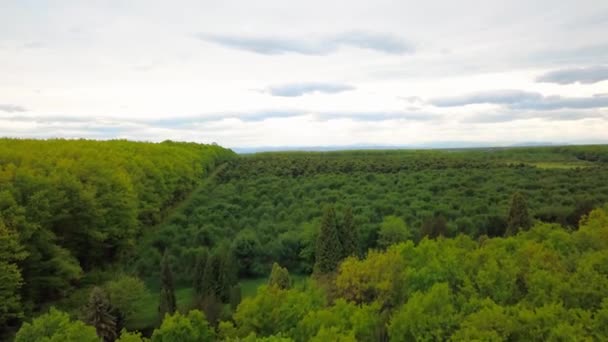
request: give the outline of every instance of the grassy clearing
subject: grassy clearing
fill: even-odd
[[[127,325],[127,330],[145,330],[155,326],[158,321],[158,314],[159,292],[158,284],[151,282],[147,284],[150,291],[148,295],[140,300],[138,304],[138,311]],[[176,290],[176,298],[178,310],[182,312],[188,311],[194,298],[194,290],[190,287],[181,287]],[[240,282],[242,294],[242,298],[255,296],[257,290],[260,285],[264,285],[268,282],[266,277],[260,277],[262,278],[242,279]],[[304,283],[307,277],[300,275],[293,275],[291,276],[294,287]]]
[[[589,167],[593,165],[593,163],[585,162],[538,162],[536,163],[530,163],[530,165],[532,165],[538,168],[545,169],[571,169]]]
[[[138,304],[138,313],[128,322],[127,327],[128,330],[145,330],[145,329],[156,325],[159,319],[158,315],[159,291],[151,291],[148,295],[140,300]],[[178,310],[183,312],[188,310],[193,300],[194,293],[192,288],[180,288],[175,291]]]

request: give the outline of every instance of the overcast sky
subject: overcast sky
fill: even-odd
[[[1,0],[0,5],[0,136],[26,137],[113,138],[160,141],[165,139],[210,142],[230,147],[350,145],[354,144],[415,145],[442,142],[466,142],[504,145],[525,142],[582,143],[608,141],[608,1],[431,1],[316,1],[67,1]]]

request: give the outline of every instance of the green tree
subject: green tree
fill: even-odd
[[[424,220],[421,229],[421,236],[423,237],[436,238],[440,236],[445,236],[447,232],[447,221],[443,215],[438,215],[429,217]]]
[[[391,245],[406,241],[412,238],[412,234],[410,230],[402,219],[396,216],[386,216],[382,221],[378,235],[378,246],[382,248],[386,248]]]
[[[505,341],[510,340],[510,336],[514,328],[514,322],[512,317],[508,314],[504,308],[496,304],[490,299],[484,300],[480,309],[470,314],[463,319],[458,330],[452,336],[452,341]]]
[[[235,284],[237,285],[232,286],[230,292],[230,298],[229,303],[230,301],[230,306],[233,312],[235,311],[242,300],[242,290],[240,284]]]
[[[289,275],[288,269],[281,267],[278,263],[274,262],[272,268],[271,273],[268,280],[268,286],[274,286],[281,289],[289,289],[291,286],[291,281]]]
[[[129,332],[124,329],[121,332],[120,337],[115,341],[118,342],[141,342],[148,341],[144,336],[143,338],[141,332]]]
[[[437,283],[428,292],[424,293],[418,292],[413,294],[406,304],[393,315],[389,325],[389,334],[391,341],[443,341],[449,339],[458,322],[457,313],[452,303],[452,297],[447,283]]]
[[[176,302],[174,284],[173,280],[173,276],[170,265],[169,260],[169,256],[166,250],[161,261],[160,284],[160,293],[159,316],[161,320],[164,318],[165,314],[173,314],[176,310]]]
[[[354,224],[354,219],[352,209],[352,207],[347,207],[344,211],[342,223],[338,226],[339,230],[338,230],[343,253],[342,257],[345,258],[349,256],[354,256],[358,255],[359,251],[358,244],[358,236],[357,231]]]
[[[15,342],[65,342],[69,341],[88,342],[99,342],[99,338],[94,327],[87,325],[80,321],[71,321],[68,314],[51,308],[49,312],[36,318],[30,323],[24,323],[15,336]]]
[[[204,281],[202,285],[201,295],[203,297],[211,295],[218,297],[221,293],[222,285],[220,281],[220,274],[222,266],[222,261],[220,255],[216,252],[215,252],[208,256],[203,275]]]
[[[321,228],[317,240],[316,247],[315,272],[322,274],[332,273],[336,270],[339,263],[342,258],[343,253],[339,238],[335,210],[332,205],[325,208],[321,224]]]
[[[167,315],[158,329],[154,330],[151,339],[152,342],[199,342],[214,341],[215,338],[213,329],[209,325],[204,314],[198,310],[192,310],[185,315],[178,312],[172,315]]]
[[[84,311],[84,321],[95,328],[98,336],[106,342],[113,342],[117,337],[116,317],[112,316],[112,308],[107,295],[104,290],[98,287],[94,287],[91,291],[88,302]]]
[[[133,316],[140,308],[138,304],[142,299],[148,296],[149,292],[142,280],[136,277],[124,275],[120,275],[117,279],[107,282],[104,287],[107,293],[113,308],[118,310],[120,316],[124,319],[126,323],[130,323]]]
[[[523,194],[519,192],[513,194],[508,215],[508,220],[507,235],[513,235],[517,234],[521,230],[528,230],[532,225],[532,221],[530,216],[528,212],[528,208],[526,200]]]
[[[203,249],[197,254],[195,264],[193,279],[193,288],[196,296],[202,296],[204,288],[204,284],[205,280],[204,275],[206,265],[208,257],[208,253],[207,249]]]
[[[254,230],[250,229],[242,229],[236,236],[232,244],[232,249],[236,258],[239,270],[239,275],[243,277],[252,276],[262,250],[262,248],[258,236]]]
[[[22,261],[27,255],[18,240],[18,235],[7,228],[0,218],[0,335],[2,332],[2,327],[8,326],[11,321],[15,321],[23,317],[23,308],[19,291],[23,282],[20,270],[16,263]]]
[[[238,271],[234,256],[230,246],[224,244],[220,247],[219,252],[220,263],[218,272],[217,276],[218,276],[217,282],[219,286],[220,290],[217,294],[220,299],[224,302],[228,302],[230,295],[230,289],[237,283],[238,279]]]

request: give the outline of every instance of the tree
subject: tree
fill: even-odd
[[[161,261],[160,284],[160,294],[159,315],[161,320],[164,318],[165,314],[173,314],[176,310],[176,302],[174,286],[172,273],[169,262],[169,256],[166,250]]]
[[[0,333],[2,333],[2,327],[8,326],[10,321],[15,321],[23,317],[23,312],[20,295],[19,291],[23,282],[20,269],[16,263],[24,259],[27,255],[24,251],[22,246],[19,244],[18,235],[5,227],[0,217]]]
[[[238,279],[238,271],[232,251],[229,245],[224,244],[219,248],[218,255],[219,253],[220,262],[217,276],[218,276],[217,282],[219,286],[219,291],[217,294],[220,299],[224,302],[228,302],[230,297],[230,289],[237,283]]]
[[[378,246],[382,248],[386,248],[391,245],[406,241],[412,238],[412,234],[410,230],[402,219],[396,216],[386,216],[382,221],[378,235]]]
[[[139,308],[138,305],[139,301],[147,296],[149,292],[142,280],[136,277],[124,275],[120,275],[117,279],[107,282],[104,287],[110,300],[112,307],[118,311],[117,315],[124,319],[128,323]]]
[[[526,200],[523,194],[519,192],[513,194],[508,215],[508,220],[507,235],[513,235],[517,234],[521,230],[528,230],[532,225],[532,221],[528,211]]]
[[[335,271],[343,255],[338,232],[335,210],[332,205],[325,208],[321,224],[321,228],[317,240],[316,247],[315,272],[322,274],[331,273]]]
[[[203,297],[211,295],[218,297],[221,292],[221,284],[219,279],[219,275],[221,270],[221,259],[217,252],[210,255],[207,259],[203,275],[204,281],[202,285],[201,294],[202,298]]]
[[[244,229],[237,234],[232,244],[232,249],[237,260],[240,276],[249,276],[253,275],[252,269],[253,271],[261,253],[261,246],[257,234],[251,229]]]
[[[129,332],[124,329],[122,329],[120,336],[116,341],[117,342],[140,342],[149,341],[145,338],[141,336],[143,335],[139,332]]]
[[[104,290],[98,287],[94,287],[91,291],[88,302],[85,308],[84,317],[84,321],[94,327],[99,337],[107,342],[112,342],[117,338],[116,319],[112,314],[112,309],[107,295]]]
[[[358,255],[358,236],[357,231],[354,225],[354,219],[352,209],[352,207],[347,207],[344,211],[342,223],[339,226],[340,241],[341,243],[343,253],[342,257],[345,258],[349,256]]]
[[[426,218],[424,221],[421,228],[421,236],[426,236],[430,238],[436,238],[440,236],[445,236],[447,232],[447,223],[445,217],[442,215],[435,216]]]
[[[75,341],[84,342],[99,342],[99,338],[94,327],[87,325],[80,321],[71,321],[68,314],[51,308],[49,312],[36,318],[30,323],[24,323],[15,336],[15,342],[40,342],[38,341],[53,342]]]
[[[289,273],[287,269],[280,266],[277,262],[273,263],[273,264],[270,276],[268,280],[268,286],[274,286],[281,289],[289,289],[291,286],[291,281],[289,275]]]
[[[151,339],[152,342],[190,342],[188,341],[197,342],[215,341],[214,331],[209,325],[204,314],[198,310],[190,310],[187,315],[183,315],[178,312],[172,315],[167,315],[158,329],[154,330]]]
[[[231,308],[233,312],[236,311],[236,310],[242,299],[242,290],[240,284],[235,284],[237,285],[232,286],[230,292],[230,298],[229,303]]]
[[[208,253],[207,249],[204,249],[198,253],[196,257],[193,279],[193,287],[195,295],[202,296],[203,292],[205,279],[204,275],[206,264],[208,257]]]
[[[414,293],[403,307],[394,314],[389,325],[389,335],[391,341],[445,341],[450,337],[458,322],[457,313],[452,303],[452,297],[447,283],[436,283],[429,291],[424,293],[418,292]]]

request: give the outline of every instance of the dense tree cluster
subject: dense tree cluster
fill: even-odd
[[[169,208],[177,204],[219,164],[233,157],[234,153],[218,146],[183,143],[165,142],[156,144],[121,141],[45,140],[0,139],[0,271],[0,335],[4,327],[17,325],[24,314],[28,315],[42,303],[59,298],[69,293],[82,277],[83,272],[115,260],[131,252],[138,236],[148,227],[159,223]]]
[[[463,234],[455,238],[425,239],[416,245],[411,241],[391,246],[387,251],[372,251],[363,259],[349,257],[341,265],[336,279],[337,297],[332,301],[319,301],[319,290],[311,283],[307,289],[282,290],[269,287],[261,288],[256,296],[244,300],[235,313],[233,334],[243,337],[248,335],[269,336],[281,334],[296,341],[320,340],[332,336],[327,340],[374,341],[387,338],[392,341],[435,340],[454,340],[458,341],[481,340],[539,341],[552,340],[604,340],[608,338],[605,327],[608,301],[608,207],[594,211],[582,221],[579,230],[572,232],[556,224],[538,223],[529,230],[510,237],[484,238],[477,241]]]
[[[608,164],[576,157],[585,151],[594,155],[608,155],[607,146],[461,150],[447,151],[357,151],[322,153],[272,153],[243,156],[230,161],[218,176],[218,180],[196,195],[185,210],[161,227],[148,243],[141,246],[138,268],[141,275],[153,275],[158,270],[155,256],[164,248],[169,248],[174,256],[184,262],[176,268],[177,277],[190,282],[191,266],[200,246],[215,246],[228,239],[232,244],[241,277],[259,277],[268,274],[273,261],[278,261],[294,273],[311,273],[314,267],[317,239],[325,205],[335,205],[336,220],[351,222],[359,251],[386,246],[391,240],[408,238],[418,241],[425,237],[452,237],[462,233],[472,236],[505,236],[510,225],[513,229],[527,229],[534,219],[574,228],[580,218],[595,206],[608,202]],[[524,204],[528,213],[516,210],[510,213],[513,201]],[[394,224],[402,220],[406,228]],[[345,211],[352,207],[347,219]]]
[[[15,337],[16,341],[246,341],[575,340],[608,340],[608,207],[591,210],[608,201],[608,146],[432,151],[359,151],[328,153],[275,153],[236,157],[231,151],[215,146],[166,142],[160,144],[53,140],[48,142],[0,139],[0,329],[21,326]],[[268,277],[255,295],[241,289],[239,278]],[[149,315],[141,332],[127,330],[148,311]],[[39,309],[43,302],[50,302],[70,312]],[[35,309],[43,315],[30,320]],[[302,281],[301,273],[314,275]]]
[[[538,223],[529,229],[507,237],[483,238],[475,240],[463,234],[453,238],[424,239],[417,244],[410,241],[398,243],[383,251],[370,251],[365,258],[349,257],[340,264],[335,282],[336,293],[329,293],[313,279],[295,288],[280,286],[284,271],[276,263],[268,286],[262,285],[255,296],[244,299],[231,316],[214,327],[200,310],[167,315],[159,328],[152,333],[151,341],[376,341],[451,340],[532,341],[607,340],[608,334],[608,206],[593,211],[581,221],[579,229],[572,231],[556,224]],[[31,341],[48,335],[76,333],[72,327],[83,323],[69,321],[65,315],[52,310],[49,314],[39,317],[31,324],[25,324],[17,336],[17,341]],[[142,336],[124,331],[118,341],[142,341]],[[65,331],[40,327],[54,325],[57,319]],[[80,334],[85,334],[91,330],[81,329]]]

